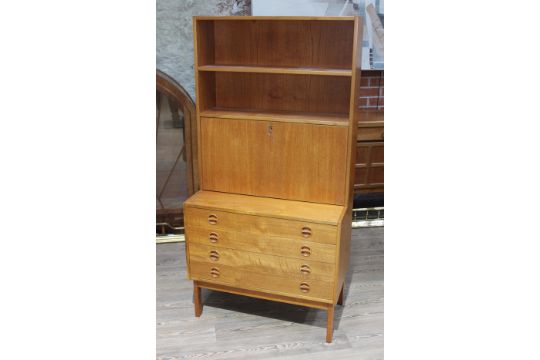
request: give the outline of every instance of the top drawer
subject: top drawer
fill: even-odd
[[[337,234],[337,226],[306,222],[294,220],[288,220],[268,217],[240,214],[201,208],[185,207],[185,221],[186,227],[192,226],[200,228],[228,230],[229,231],[239,231],[257,234],[283,236],[289,238],[329,244],[336,244]]]

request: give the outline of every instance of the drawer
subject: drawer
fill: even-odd
[[[242,231],[238,232],[216,229],[188,226],[186,229],[186,238],[189,244],[200,244],[267,254],[320,262],[335,264],[335,245],[325,244],[308,241],[301,239],[292,239],[283,237],[250,233]]]
[[[290,277],[283,277],[274,275],[243,271],[239,268],[225,265],[206,262],[190,261],[190,276],[192,280],[198,280],[227,285],[250,290],[255,290],[293,297],[325,302],[332,302],[333,298],[333,282],[324,280],[301,280]]]
[[[186,228],[193,227],[200,227],[214,230],[239,231],[259,235],[286,237],[291,239],[304,240],[321,243],[332,244],[336,244],[337,234],[337,227],[331,225],[312,223],[294,220],[290,220],[259,216],[232,213],[199,208],[185,207],[185,220]]]
[[[384,140],[384,127],[359,127],[357,133],[357,141],[379,141]]]
[[[326,263],[301,259],[296,259],[264,254],[213,246],[199,244],[189,242],[189,253],[190,263],[195,262],[206,262],[233,267],[238,270],[249,273],[257,273],[288,277],[300,280],[325,280],[331,282],[333,278],[335,267],[333,263]]]

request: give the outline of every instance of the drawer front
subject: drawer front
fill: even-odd
[[[251,290],[255,290],[293,297],[325,302],[332,302],[333,288],[333,282],[324,280],[301,280],[290,277],[284,277],[267,274],[248,272],[236,267],[208,262],[200,262],[191,260],[190,263],[190,276],[192,280],[198,280],[233,286],[239,288]]]
[[[357,141],[379,141],[384,140],[384,127],[359,127],[357,133]]]
[[[190,226],[186,228],[186,238],[189,244],[199,244],[241,250],[258,253],[281,256],[312,261],[323,262],[333,264],[335,263],[335,245],[317,243],[309,241],[273,236],[248,233],[243,231],[237,232],[218,229],[213,229],[205,227],[196,227]]]
[[[185,207],[185,220],[186,228],[191,227],[201,227],[215,230],[240,231],[258,235],[276,236],[299,240],[330,244],[336,244],[337,234],[337,227],[330,225],[312,223],[299,221],[232,213],[199,208]]]
[[[300,280],[323,280],[331,282],[334,277],[334,264],[298,259],[287,258],[278,256],[256,253],[245,251],[205,245],[189,242],[189,252],[190,262],[209,262],[218,265],[224,265],[233,267],[243,272],[267,274],[292,278]]]

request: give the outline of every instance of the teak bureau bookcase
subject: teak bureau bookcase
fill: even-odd
[[[201,189],[184,203],[188,276],[194,283],[195,316],[202,314],[200,289],[204,288],[311,307],[326,310],[328,316],[326,342],[332,342],[334,305],[342,303],[344,282],[349,263],[354,168],[358,111],[356,91],[360,83],[361,17],[194,17],[195,61],[200,178]]]

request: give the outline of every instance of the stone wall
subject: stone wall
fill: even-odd
[[[192,16],[199,15],[249,15],[251,10],[251,0],[156,0],[156,65],[158,69],[168,74],[181,84],[191,95],[195,101],[193,58]]]

